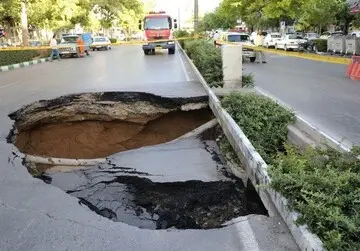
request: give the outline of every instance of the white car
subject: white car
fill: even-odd
[[[109,39],[109,38],[102,36],[98,36],[93,38],[93,41],[90,47],[93,51],[98,50],[104,49],[105,50],[111,50],[111,43]]]
[[[267,34],[263,41],[263,46],[267,48],[271,47],[275,47],[275,45],[279,40],[280,42],[281,37],[280,33],[271,33]]]
[[[253,45],[255,44],[251,43],[249,34],[245,33],[235,32],[226,32],[228,33],[223,33],[221,36],[221,40],[229,42],[238,43],[238,44],[250,46],[255,46]],[[256,53],[253,49],[249,48],[243,48],[245,47],[242,48],[243,54],[243,58],[249,58],[251,62],[255,62],[256,58]]]
[[[300,48],[300,44],[306,43],[308,41],[301,36],[300,36],[293,34],[288,34],[284,36],[281,39],[275,43],[275,49],[282,49],[286,51],[289,50],[299,50]]]

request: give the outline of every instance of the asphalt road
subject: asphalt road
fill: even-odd
[[[284,223],[277,217],[249,216],[236,219],[226,227],[212,230],[158,231],[142,229],[119,222],[114,222],[97,215],[86,207],[79,204],[78,199],[67,194],[63,190],[33,178],[22,164],[22,156],[13,145],[6,143],[6,138],[12,126],[12,122],[6,115],[22,106],[41,99],[49,99],[72,93],[102,91],[143,91],[165,96],[200,96],[206,94],[190,69],[181,59],[181,54],[171,55],[164,54],[153,56],[144,56],[139,46],[122,46],[106,52],[96,52],[89,57],[81,59],[65,59],[59,62],[46,63],[12,71],[0,73],[0,250],[128,250],[277,250],[298,250]],[[217,175],[211,167],[217,168],[211,155],[194,145],[192,148],[187,147],[189,156],[185,155],[178,161],[171,161],[169,168],[179,168],[179,163],[186,163],[195,167],[183,172],[179,171],[173,179],[181,180],[196,179],[203,179]],[[184,154],[184,151],[173,150],[173,144],[166,144],[161,150],[155,149],[158,157],[153,158],[155,168],[170,154]],[[148,167],[149,159],[139,163],[140,157],[136,157],[137,168]],[[137,150],[122,153],[123,159],[130,158]],[[151,157],[154,150],[150,148],[147,155]],[[202,165],[200,159],[194,158],[195,154],[206,164]]]
[[[268,64],[248,64],[244,65],[245,71],[253,73],[255,77],[256,85],[269,94],[291,108],[312,124],[337,140],[343,142],[348,145],[360,144],[360,82],[351,80],[345,77],[346,65],[334,64],[272,54],[268,54]]]

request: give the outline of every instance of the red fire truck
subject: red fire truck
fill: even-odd
[[[167,49],[169,54],[175,54],[175,42],[172,35],[172,28],[177,29],[177,20],[172,18],[163,11],[158,12],[151,12],[144,17],[144,19],[139,21],[139,29],[144,31],[144,38],[147,43],[143,45],[143,50],[146,55],[155,54],[155,48]]]

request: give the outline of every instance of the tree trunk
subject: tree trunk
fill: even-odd
[[[22,0],[21,2],[20,0],[21,6],[21,22],[22,38],[22,42],[23,46],[28,46],[29,44],[29,40],[28,25],[27,8],[26,4],[24,0]]]

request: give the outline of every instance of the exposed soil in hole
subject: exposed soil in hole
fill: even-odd
[[[10,134],[8,138],[10,142],[14,143],[22,152],[33,155],[63,158],[99,158],[108,156],[114,153],[151,145],[164,143],[175,139],[189,132],[210,120],[214,118],[207,104],[207,97],[185,98],[165,98],[150,94],[142,93],[97,93],[70,95],[51,100],[39,101],[23,108],[9,115],[15,122],[14,130]]]
[[[164,143],[177,138],[198,127],[211,119],[211,112],[207,109],[203,109],[192,111],[176,111],[165,114],[158,118],[149,122],[144,125],[135,123],[119,121],[105,122],[107,121],[87,121],[46,125],[30,130],[20,132],[16,140],[16,145],[22,152],[35,155],[47,156],[65,158],[96,158],[109,156],[114,153],[146,146]]]

